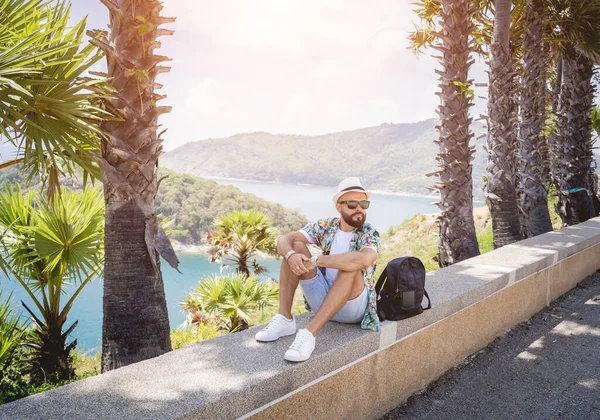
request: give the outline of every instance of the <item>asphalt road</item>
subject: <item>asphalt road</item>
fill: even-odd
[[[447,372],[424,391],[412,396],[407,402],[384,415],[381,419],[487,419],[524,419],[528,420],[565,419],[589,420],[600,419],[600,274],[596,273],[581,283],[573,290],[527,321],[520,324],[477,353],[466,358],[461,364]]]

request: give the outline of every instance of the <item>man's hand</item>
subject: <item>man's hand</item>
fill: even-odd
[[[312,269],[313,265],[308,257],[299,253],[297,253],[290,256],[287,261],[293,273],[298,276],[301,276],[307,273]]]

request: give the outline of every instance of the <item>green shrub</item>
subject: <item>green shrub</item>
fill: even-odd
[[[201,324],[215,324],[220,329],[225,329],[231,332],[246,329],[251,325],[253,319],[259,312],[271,311],[278,306],[279,285],[272,281],[259,282],[254,276],[248,277],[242,273],[236,273],[230,276],[215,276],[202,278],[194,289],[180,304],[187,315],[187,323],[192,325]]]
[[[490,222],[486,227],[477,229],[476,232],[477,240],[479,245],[480,251],[480,255],[491,251],[494,249],[493,242],[493,232],[492,227]]]
[[[221,336],[223,332],[219,330],[218,326],[213,323],[209,323],[205,324],[199,324],[187,326],[183,328],[179,328],[171,331],[171,341],[173,349],[177,349]]]
[[[101,272],[103,264],[103,243],[104,202],[101,191],[87,187],[79,194],[65,187],[61,188],[60,199],[52,200],[31,190],[24,195],[20,188],[6,185],[0,193],[0,268],[5,275],[15,280],[29,296],[33,304],[23,305],[31,317],[34,328],[26,341],[31,353],[36,355],[31,361],[34,366],[30,372],[35,378],[35,383],[41,384],[54,381],[54,376],[61,380],[68,380],[74,372],[69,364],[70,354],[75,346],[75,342],[68,343],[68,337],[78,323],[67,323],[69,313],[74,301],[84,287]],[[70,298],[62,300],[65,288],[69,283],[77,287]]]
[[[19,345],[22,337],[22,327],[20,324],[20,314],[16,313],[11,304],[12,293],[11,292],[6,300],[2,300],[2,289],[0,289],[0,379],[2,378],[4,369],[9,362],[13,354]]]
[[[0,404],[2,404],[22,398],[33,393],[33,388],[31,384],[29,373],[30,369],[30,362],[29,357],[26,351],[22,346],[18,346],[12,355],[8,363],[4,366],[0,380]]]
[[[36,366],[31,360],[36,356],[24,346],[19,345],[15,351],[7,366],[3,369],[0,381],[0,404],[6,403],[31,395],[59,387],[75,381],[100,374],[101,369],[100,364],[101,353],[99,352],[93,355],[89,355],[78,350],[71,351],[69,365],[73,367],[75,373],[71,378],[66,380],[58,378],[58,375],[47,377],[45,381],[37,382],[38,375],[31,370]],[[29,327],[24,333],[30,336],[33,332],[33,328]]]
[[[78,349],[75,349],[71,354],[71,364],[73,367],[75,372],[75,376],[74,380],[78,380],[97,375],[101,373],[101,352],[97,352],[93,354],[89,354]]]

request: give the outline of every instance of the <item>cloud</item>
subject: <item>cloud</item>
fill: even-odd
[[[212,79],[205,79],[198,85],[191,89],[188,96],[185,101],[185,112],[187,116],[196,115],[206,117],[212,117],[218,115],[224,103],[225,99],[218,91],[217,82]]]
[[[175,31],[175,36],[162,38],[163,46],[157,53],[173,57],[171,72],[160,76],[158,81],[164,85],[163,93],[169,95],[163,104],[173,106],[173,112],[162,117],[160,123],[169,128],[165,138],[165,148],[169,150],[185,142],[217,137],[223,137],[249,131],[267,131],[277,133],[318,134],[378,125],[384,122],[408,122],[434,117],[439,98],[434,95],[438,81],[434,71],[435,61],[425,56],[418,60],[407,48],[406,34],[413,29],[412,21],[416,19],[409,1],[403,0],[375,0],[368,2],[356,0],[307,0],[296,2],[276,0],[221,1],[178,0],[165,2],[163,16],[177,16],[177,21],[167,26]]]
[[[392,26],[403,20],[410,11],[410,4],[395,0],[373,1],[368,4],[358,1],[330,0],[326,2],[318,0],[305,0],[301,2],[295,2],[275,0],[256,0],[243,2],[228,0],[223,0],[209,4],[195,0],[181,0],[176,2],[167,2],[165,10],[178,16],[178,24],[187,30],[211,39],[224,47],[256,49],[296,57],[320,51],[361,48],[367,39],[383,27]]]

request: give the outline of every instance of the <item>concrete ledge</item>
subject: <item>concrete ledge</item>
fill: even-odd
[[[371,418],[383,414],[434,380],[465,357],[483,347],[507,329],[528,318],[581,281],[600,267],[600,218],[524,241],[428,274],[427,287],[433,301],[433,308],[419,316],[398,322],[384,322],[379,333],[361,330],[358,326],[329,323],[319,335],[313,357],[300,365],[283,361],[283,354],[294,337],[281,338],[278,342],[266,344],[254,342],[254,329],[208,341],[149,360],[17,401],[0,407],[0,419],[27,418],[61,419],[68,418],[232,418],[245,417],[268,418]],[[369,405],[356,395],[371,395],[373,404]],[[301,327],[311,315],[304,314],[298,318]]]

